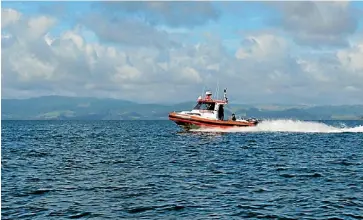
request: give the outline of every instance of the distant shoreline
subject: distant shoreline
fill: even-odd
[[[169,121],[169,119],[120,119],[122,120],[118,119],[1,119],[1,121]],[[299,119],[279,118],[273,118],[269,119],[262,119],[264,120],[284,120],[303,121],[363,121],[363,119]]]
[[[64,120],[70,121],[77,120],[85,121],[96,120],[115,120],[119,121],[124,120],[168,120],[168,116],[169,112],[186,110],[192,109],[195,105],[194,101],[168,105],[162,104],[141,104],[124,100],[112,99],[90,98],[55,96],[40,97],[27,99],[2,99],[1,108],[1,120],[45,120],[49,121]],[[257,105],[231,103],[226,106],[225,111],[225,116],[229,117],[233,112],[238,117],[251,117],[261,119],[290,119],[315,121],[322,120],[363,120],[363,105],[325,105],[317,106],[278,104],[255,104]]]

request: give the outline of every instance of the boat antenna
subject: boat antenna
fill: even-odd
[[[220,97],[218,96],[219,90],[219,81],[218,79],[217,84],[215,96],[215,99],[218,99]]]
[[[203,98],[204,96],[205,85],[204,84],[202,91],[201,97]]]
[[[227,92],[226,93],[227,89],[225,87],[224,92],[224,98],[227,103],[228,103],[228,99],[226,94]]]

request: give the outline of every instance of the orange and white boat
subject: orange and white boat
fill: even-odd
[[[249,119],[236,119],[234,115],[228,120],[224,120],[224,106],[228,104],[228,99],[226,95],[226,89],[224,89],[224,100],[212,99],[212,93],[208,90],[204,98],[200,96],[197,101],[197,105],[190,111],[173,112],[169,113],[169,120],[173,121],[178,125],[182,127],[187,130],[191,129],[208,128],[222,128],[243,127],[256,126],[259,122],[259,120],[253,118]]]

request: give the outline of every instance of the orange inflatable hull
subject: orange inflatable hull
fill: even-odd
[[[173,112],[169,114],[169,120],[173,121],[178,125],[186,129],[210,128],[219,128],[226,129],[234,127],[247,127],[256,126],[258,123],[258,121],[235,121],[229,120],[227,121],[223,120],[219,120],[207,119],[196,116],[190,115],[180,114]]]

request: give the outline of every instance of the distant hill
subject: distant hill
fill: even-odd
[[[36,98],[22,99],[2,99],[1,111],[2,120],[153,120],[168,119],[168,113],[174,111],[189,110],[195,106],[196,102],[186,102],[172,105],[154,104],[141,104],[124,100],[74,97],[52,96],[45,96]],[[359,120],[363,120],[363,105],[320,106],[308,107],[310,106],[286,105],[255,105],[229,104],[225,109],[225,114],[228,118],[233,111],[237,116],[263,118],[283,118],[307,120],[328,120],[332,119]]]

